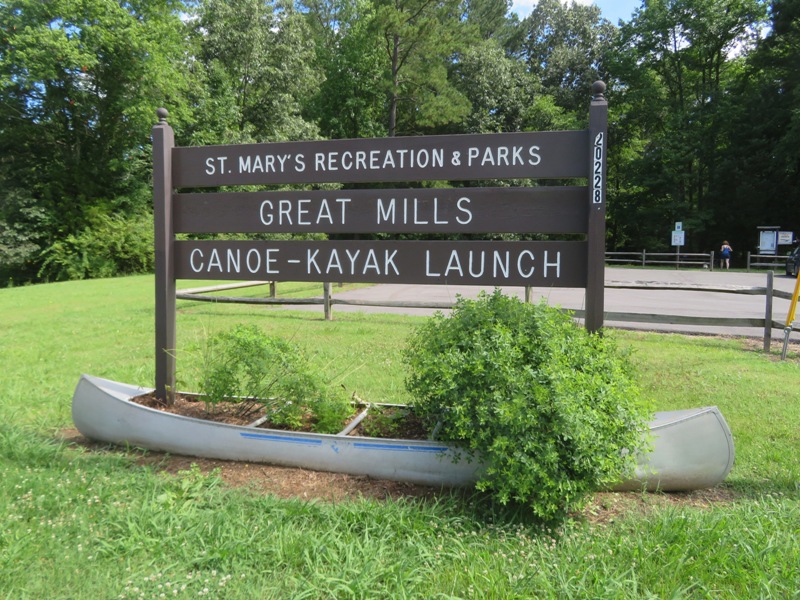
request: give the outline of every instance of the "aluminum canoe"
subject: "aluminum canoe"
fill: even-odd
[[[133,397],[150,392],[153,388],[143,388],[83,374],[73,395],[72,414],[76,428],[87,438],[108,443],[182,455],[224,460],[258,462],[436,486],[454,487],[469,486],[479,478],[483,465],[452,444],[434,441],[390,439],[286,431],[224,424],[167,413],[132,402]],[[711,487],[723,481],[733,466],[734,448],[730,429],[716,406],[694,409],[657,413],[649,426],[653,436],[653,450],[640,457],[634,478],[615,487],[620,490],[659,489],[665,491],[681,491]]]

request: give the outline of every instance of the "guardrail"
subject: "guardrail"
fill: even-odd
[[[754,267],[759,267],[782,270],[784,269],[787,257],[786,255],[773,255],[753,254],[748,252],[746,266],[748,272]]]
[[[668,265],[673,266],[677,269],[682,266],[706,268],[710,270],[714,270],[715,255],[714,251],[707,253],[651,252],[644,250],[640,252],[605,252],[605,262],[612,264],[635,264],[644,267],[648,265]]]
[[[792,300],[792,293],[774,289],[772,271],[768,271],[765,286],[736,286],[732,285],[716,286],[680,283],[632,282],[605,282],[605,289],[637,289],[683,291],[694,291],[729,294],[761,295],[765,297],[764,318],[742,318],[611,312],[604,312],[604,322],[628,322],[679,325],[764,328],[763,345],[765,353],[771,349],[772,329],[786,330],[785,323],[773,319],[773,298]],[[258,304],[265,305],[322,305],[326,321],[332,318],[333,305],[446,310],[452,308],[455,303],[449,302],[419,301],[405,301],[342,299],[333,297],[330,283],[323,284],[323,296],[310,298],[275,298],[276,282],[260,281],[228,284],[181,290],[176,293],[176,299],[221,303]],[[208,296],[207,293],[254,286],[270,285],[270,297],[250,297]],[[578,318],[584,318],[584,311],[579,309],[566,309]],[[531,302],[531,288],[525,288],[525,300]]]
[[[643,251],[635,251],[605,252],[605,260],[606,264],[626,264],[644,267],[651,265],[666,265],[673,266],[677,269],[683,267],[696,267],[705,268],[713,271],[718,260],[716,252],[702,253],[650,252]],[[770,255],[751,253],[749,250],[746,254],[746,269],[748,273],[755,268],[764,268],[774,270],[781,270],[785,267],[786,255]]]

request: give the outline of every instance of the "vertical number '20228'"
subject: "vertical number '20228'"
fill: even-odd
[[[603,173],[603,151],[604,133],[600,131],[595,138],[594,144],[593,165],[593,179],[592,202],[595,204],[601,204],[603,201],[602,195]]]

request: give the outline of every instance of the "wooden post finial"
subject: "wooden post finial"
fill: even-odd
[[[593,101],[600,101],[605,100],[604,93],[607,87],[605,83],[601,80],[597,80],[592,85]]]

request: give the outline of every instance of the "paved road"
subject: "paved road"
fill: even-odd
[[[690,291],[619,289],[607,287],[605,297],[605,311],[611,312],[763,319],[765,314],[765,296],[759,296]],[[748,273],[696,270],[668,270],[621,268],[607,268],[605,278],[607,286],[617,283],[646,282],[727,286],[766,287],[766,273]],[[333,292],[334,298],[378,301],[422,301],[453,302],[457,295],[474,298],[482,288],[468,286],[440,286],[391,284],[375,286],[341,293]],[[763,330],[750,327],[728,327],[620,322],[607,321],[606,326],[651,330],[737,335],[762,338]],[[585,298],[584,289],[550,288],[534,288],[533,295],[535,301],[543,297],[551,304],[573,309],[583,309]],[[334,312],[355,311],[379,313],[432,314],[435,310],[427,309],[333,305]],[[773,303],[773,321],[785,322],[791,301],[776,298]],[[795,279],[776,274],[774,278],[774,288],[793,293],[795,284]],[[523,296],[524,288],[513,287],[504,289],[506,293]],[[774,339],[783,339],[783,329],[774,329],[771,334]],[[800,333],[796,331],[791,338],[793,343]],[[309,310],[321,310],[317,305]]]

